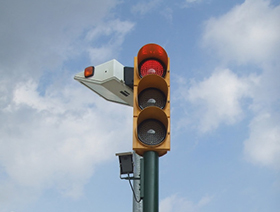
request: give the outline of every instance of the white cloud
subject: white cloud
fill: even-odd
[[[130,149],[131,144],[125,142],[130,135],[131,124],[130,121],[131,112],[130,108],[107,102],[99,97],[94,98],[93,93],[81,95],[83,87],[68,85],[62,90],[51,88],[44,97],[39,95],[37,90],[37,83],[28,81],[16,87],[11,104],[1,113],[7,121],[1,127],[1,139],[0,162],[9,177],[15,185],[21,186],[34,189],[42,189],[52,187],[58,188],[62,192],[75,198],[81,195],[85,184],[92,175],[96,164],[114,157],[114,153],[119,151],[123,148]]]
[[[88,55],[88,46],[92,46],[92,50],[99,48],[105,48],[108,54],[101,57],[99,53],[100,60],[111,59],[111,56],[117,54],[126,34],[134,27],[132,22],[111,19],[103,20],[118,2],[114,0],[96,1],[82,1],[72,0],[67,2],[61,1],[37,1],[33,0],[21,1],[10,0],[2,3],[0,10],[0,71],[1,75],[0,84],[0,167],[1,171],[0,182],[0,212],[10,200],[11,205],[15,205],[16,201],[25,202],[39,195],[42,190],[53,187],[66,195],[76,198],[82,195],[84,186],[93,174],[96,165],[114,158],[114,154],[125,149],[131,149],[131,142],[127,143],[131,130],[131,108],[124,106],[107,102],[71,78],[65,77],[66,66],[70,58]],[[101,41],[104,35],[110,37],[110,42],[99,42],[95,45],[97,39]],[[99,33],[95,36],[86,36],[95,30]],[[10,190],[7,195],[3,195],[3,191]],[[53,71],[60,74],[49,74]],[[112,50],[108,51],[111,46]]]
[[[269,0],[247,0],[242,4],[238,5],[224,15],[217,18],[212,18],[205,23],[205,30],[203,36],[203,43],[205,47],[209,47],[223,62],[236,62],[237,64],[244,65],[252,64],[263,72],[254,80],[254,83],[249,83],[245,89],[249,91],[249,95],[252,99],[252,103],[249,108],[255,116],[250,123],[250,134],[248,139],[244,141],[244,153],[246,158],[253,163],[266,166],[275,167],[279,166],[280,162],[279,157],[279,116],[280,86],[278,80],[280,76],[279,69],[280,65],[279,61],[280,49],[280,6],[275,6],[271,5]],[[236,93],[231,93],[232,97],[227,102],[236,102],[230,107],[224,104],[227,108],[231,108],[232,113],[228,113],[227,115],[241,114],[242,109],[240,104],[241,96]],[[211,105],[208,100],[206,108]],[[237,88],[241,86],[233,85]]]
[[[197,4],[202,2],[206,0],[185,0],[183,4],[182,5],[183,8],[188,8],[192,6],[197,5]]]
[[[167,7],[161,11],[161,15],[169,22],[171,23],[173,19],[173,10],[171,8]]]
[[[66,108],[59,104],[55,104],[55,102],[60,100],[51,97],[48,93],[47,96],[40,96],[40,95],[37,90],[37,85],[34,81],[30,80],[28,81],[19,83],[15,88],[13,98],[13,103],[7,106],[4,110],[11,112],[13,111],[12,106],[14,106],[18,108],[22,107],[22,104],[26,105],[31,108],[34,109],[39,112],[44,111],[51,111],[58,114],[65,112]]]
[[[206,22],[203,38],[204,45],[211,48],[218,54],[220,58],[226,61],[236,61],[239,63],[249,63],[247,62],[260,63],[267,62],[273,60],[278,60],[278,56],[280,53],[280,6],[274,7],[270,5],[270,1],[262,0],[246,0],[244,3],[235,7],[225,15],[217,18],[212,18]]]
[[[219,57],[225,67],[228,63],[236,62],[231,70],[227,69],[216,69],[211,76],[203,80],[191,83],[190,86],[184,83],[184,80],[178,80],[179,88],[176,95],[180,101],[186,115],[176,123],[182,127],[188,127],[192,126],[204,133],[215,130],[222,124],[237,124],[245,115],[244,110],[251,110],[253,117],[249,126],[249,136],[244,142],[244,156],[251,162],[255,164],[270,167],[279,167],[280,162],[279,158],[280,152],[279,148],[280,142],[279,129],[280,123],[279,118],[280,86],[279,82],[280,74],[279,69],[280,65],[278,55],[280,55],[280,6],[274,6],[270,5],[270,1],[256,0],[257,1],[247,0],[242,4],[238,5],[224,15],[217,18],[212,18],[206,22],[203,37],[204,46],[214,50],[213,54]],[[239,76],[233,72],[241,67],[237,65],[242,65],[242,76]],[[244,67],[248,67],[247,71]]]
[[[149,17],[152,16],[158,15],[159,14],[165,18],[169,23],[172,22],[173,16],[173,11],[172,6],[171,8],[169,4],[163,4],[166,3],[162,0],[140,0],[142,1],[137,1],[137,3],[131,8],[131,12],[134,14],[141,15],[145,15],[149,14]]]
[[[118,52],[120,52],[121,46],[123,42],[125,37],[134,27],[134,23],[127,21],[121,21],[117,19],[118,20],[107,21],[109,22],[103,23],[103,22],[88,32],[87,36],[86,37],[89,42],[91,41],[95,41],[96,40],[102,36],[103,39],[107,37],[108,38],[108,42],[102,46],[98,45],[94,45],[88,49],[91,61],[94,64],[100,62],[104,62],[105,59],[110,58],[115,58],[118,56]]]
[[[267,113],[263,113],[265,114],[260,114],[254,118],[250,124],[250,135],[248,139],[244,143],[244,150],[246,158],[250,161],[256,164],[273,167],[279,170],[280,158],[280,121],[279,123],[280,118],[279,114],[274,115]]]
[[[175,211],[178,212],[199,212],[202,207],[203,209],[203,207],[211,202],[212,197],[206,196],[201,199],[198,203],[194,203],[185,198],[179,197],[177,195],[173,195],[171,196],[166,198],[161,201],[159,206],[160,212],[171,212]]]
[[[264,113],[268,111],[275,112],[279,113],[280,90],[280,86],[279,82],[280,74],[279,70],[280,66],[280,61],[277,61],[279,62],[269,64],[264,66],[263,73],[260,75],[258,84],[257,85],[253,90],[253,103],[250,107],[250,109],[256,113]]]
[[[233,124],[240,120],[243,116],[243,111],[241,103],[241,100],[247,97],[250,97],[250,85],[256,83],[258,80],[258,78],[253,76],[246,78],[240,78],[235,74],[231,71],[227,69],[220,69],[222,70],[217,70],[208,78],[198,83],[194,82],[189,89],[187,93],[185,92],[181,94],[186,101],[190,102],[193,106],[195,110],[195,114],[192,115],[192,120],[199,120],[197,127],[200,131],[205,132],[211,131],[216,129],[221,123],[229,124]],[[181,86],[180,90],[184,90],[181,88],[184,86]]]
[[[163,0],[149,0],[148,2],[144,1],[139,2],[134,6],[132,8],[132,12],[135,13],[141,13],[139,14],[143,15],[158,7],[158,6],[161,2]]]
[[[81,2],[77,0],[71,0],[66,2],[53,0],[47,1],[38,1],[34,0],[20,1],[12,1],[4,1],[0,10],[0,21],[1,25],[0,42],[1,50],[0,48],[1,61],[0,70],[3,75],[7,76],[22,75],[30,77],[40,76],[43,70],[53,69],[61,65],[66,59],[83,51],[84,45],[78,41],[85,29],[90,29],[99,23],[108,13],[110,9],[116,5],[116,0],[92,1],[85,1]],[[28,71],[22,71],[23,69]]]

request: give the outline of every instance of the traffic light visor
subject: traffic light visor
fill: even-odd
[[[166,51],[160,46],[156,44],[147,44],[140,49],[137,56],[139,75],[141,78],[146,75],[149,74],[156,74],[161,76],[164,77],[167,69],[168,59],[168,57]]]
[[[168,86],[165,80],[161,77],[157,75],[149,75],[142,78],[138,85],[137,92],[138,93],[136,93],[138,97],[137,102],[140,109],[143,109],[150,106],[155,106],[164,109],[167,101],[168,101]]]
[[[144,109],[139,115],[137,122],[137,132],[136,132],[139,139],[144,145],[149,146],[157,146],[161,144],[165,139],[168,132],[167,133],[168,125],[168,119],[164,112],[160,109],[158,107],[152,106]]]

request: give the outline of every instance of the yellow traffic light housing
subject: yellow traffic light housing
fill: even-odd
[[[156,151],[160,157],[165,154],[170,150],[170,74],[169,59],[165,50],[160,46],[156,44],[147,44],[140,49],[137,56],[134,59],[134,86],[133,105],[134,109],[133,114],[133,149],[138,154],[142,156],[147,151]]]

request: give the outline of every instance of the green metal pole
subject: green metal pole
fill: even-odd
[[[147,151],[149,152],[145,152],[143,157],[144,159],[144,190],[143,207],[143,211],[146,212],[158,212],[159,210],[159,188],[158,184],[159,184],[158,180],[159,174],[158,163],[158,159],[159,157],[157,152],[151,151]]]

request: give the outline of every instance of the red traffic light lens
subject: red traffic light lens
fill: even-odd
[[[162,77],[166,76],[165,75],[165,69],[161,63],[157,60],[151,59],[143,62],[140,66],[140,77],[144,77],[145,75],[154,74],[158,75]]]

